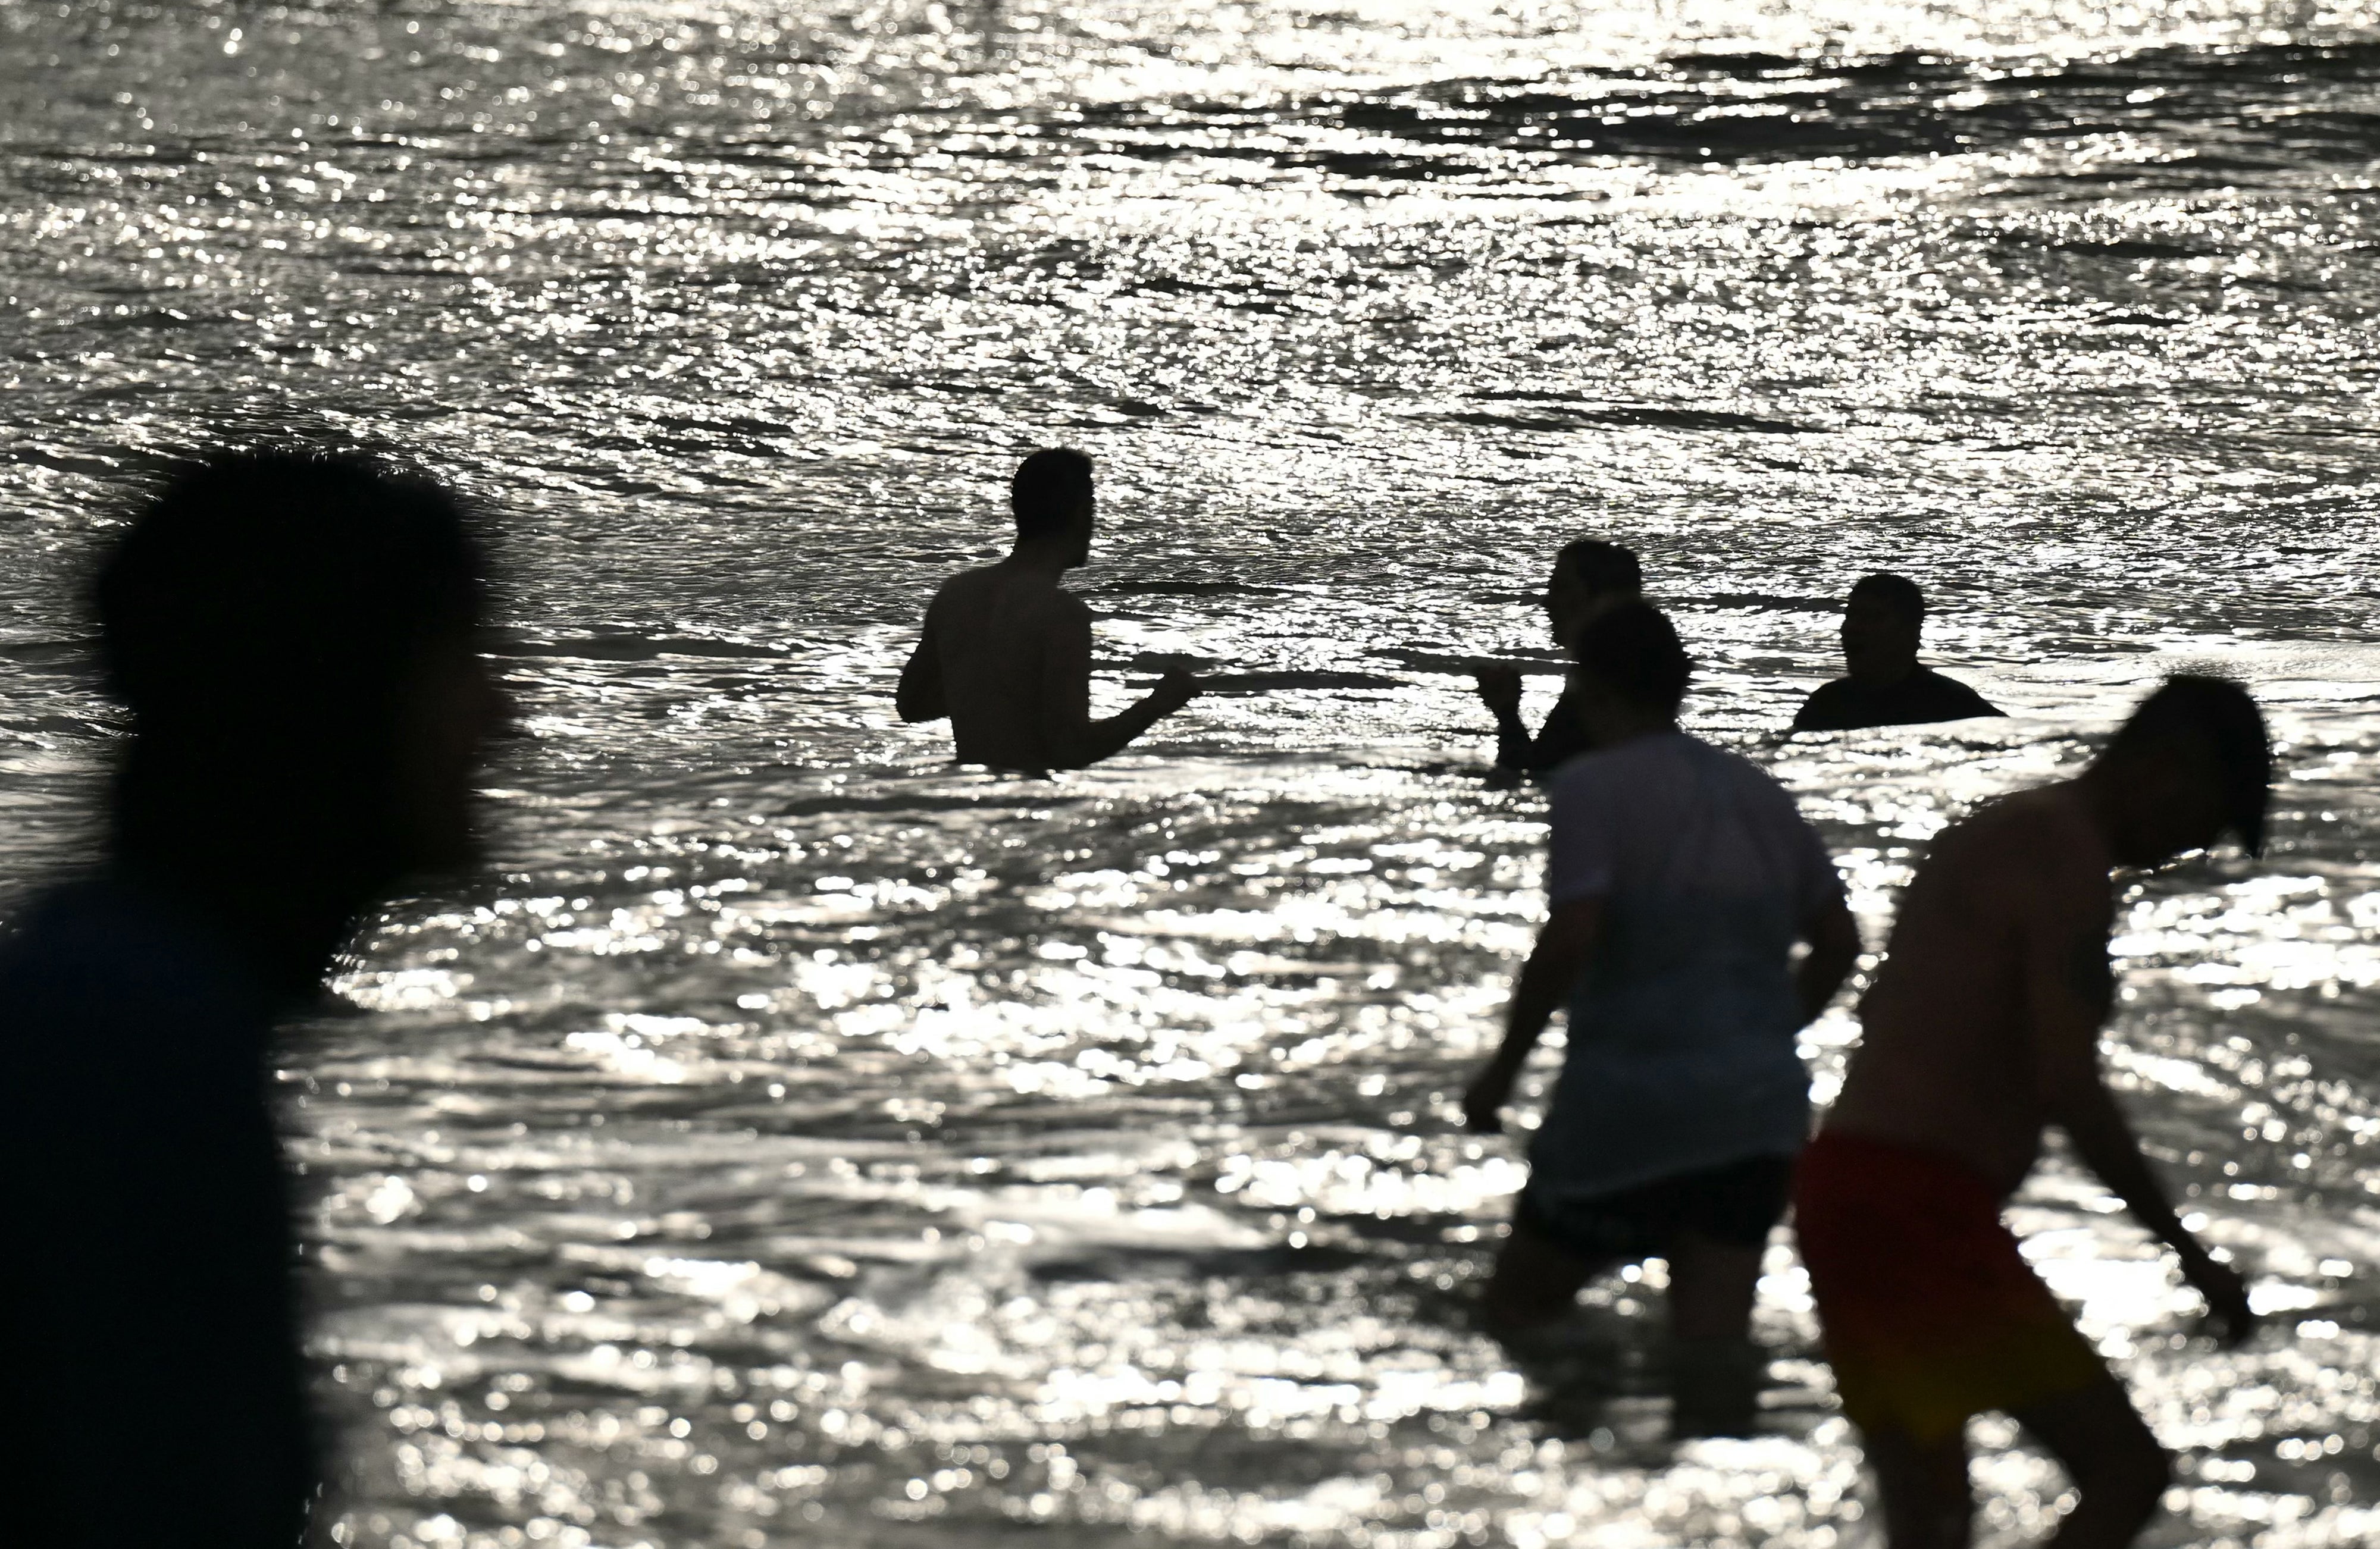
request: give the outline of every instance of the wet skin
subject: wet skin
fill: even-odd
[[[1036,771],[1082,768],[1113,755],[1197,694],[1197,679],[1184,671],[1169,672],[1147,696],[1116,716],[1094,721],[1089,713],[1091,622],[1088,609],[1060,585],[1064,572],[1087,562],[1094,515],[1087,502],[1062,533],[1020,540],[1007,560],[956,575],[943,585],[928,610],[920,639],[903,672],[896,705],[905,722],[950,719],[958,761],[1013,770]]]
[[[2224,828],[2219,787],[2208,763],[2184,748],[2103,760],[2077,780],[2001,799],[1940,834],[1905,894],[1887,957],[1860,1009],[1864,1030],[1827,1129],[1956,1156],[2006,1195],[2032,1170],[2047,1125],[2059,1125],[2082,1159],[2179,1258],[2184,1278],[2204,1296],[2219,1335],[2236,1344],[2255,1324],[2242,1280],[2183,1228],[2104,1080],[2097,1040],[2114,997],[2107,950],[2114,914],[2113,869],[2155,865],[2217,841]],[[2129,1544],[2156,1508],[2169,1471],[2166,1457],[2113,1377],[2015,1415],[2058,1457],[2082,1495],[2051,1541],[2063,1549]],[[1882,1488],[1891,1549],[1948,1549],[1969,1542],[1971,1510],[1962,1434],[1926,1443],[1889,1430],[1864,1438]]]

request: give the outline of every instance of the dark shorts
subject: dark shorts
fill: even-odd
[[[1794,1158],[1784,1156],[1761,1156],[1656,1180],[1607,1194],[1556,1196],[1539,1189],[1535,1176],[1520,1196],[1515,1223],[1578,1258],[1600,1262],[1629,1262],[1659,1255],[1676,1232],[1689,1229],[1726,1245],[1748,1248],[1762,1247],[1784,1214],[1792,1187]]]

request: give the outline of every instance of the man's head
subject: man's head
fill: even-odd
[[[1573,645],[1577,662],[1572,675],[1572,696],[1592,744],[1600,746],[1674,724],[1694,666],[1671,624],[1662,611],[1639,599],[1621,599],[1599,609],[1581,626]]]
[[[1874,573],[1864,577],[1852,587],[1840,628],[1849,676],[1861,683],[1888,687],[1915,670],[1925,612],[1924,596],[1914,582],[1893,573]]]
[[[1616,600],[1639,595],[1643,585],[1638,557],[1628,548],[1603,539],[1574,540],[1559,551],[1546,597],[1549,623],[1556,643],[1568,646],[1578,628],[1596,611]]]
[[[123,863],[197,881],[212,867],[235,866],[258,888],[288,887],[358,908],[408,876],[461,865],[474,855],[470,792],[484,742],[504,717],[504,704],[475,647],[483,605],[483,560],[456,499],[434,483],[394,473],[361,456],[267,451],[216,454],[182,468],[140,503],[98,571],[92,595],[108,690],[131,711],[132,733],[115,781],[115,841]]]
[[[1012,478],[1011,502],[1019,545],[1054,542],[1065,546],[1068,566],[1087,563],[1095,515],[1092,460],[1081,452],[1064,447],[1035,451],[1021,463]]]
[[[2262,853],[2271,775],[2271,747],[2262,713],[2245,688],[2228,678],[2177,673],[2148,696],[2112,738],[2084,779],[2093,787],[2119,864],[2137,867],[2158,865],[2181,853],[2212,847],[2229,832],[2252,854]]]

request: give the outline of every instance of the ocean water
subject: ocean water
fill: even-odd
[[[504,557],[501,662],[527,719],[493,779],[490,877],[391,911],[339,985],[354,1010],[293,1030],[280,1078],[306,1182],[322,1401],[341,1434],[336,1541],[369,1546],[1172,1545],[1863,1545],[1876,1529],[1790,1250],[1774,1247],[1757,1318],[1775,1356],[1758,1438],[1665,1443],[1656,1264],[1590,1290],[1574,1369],[1522,1373],[1467,1320],[1522,1170],[1516,1141],[1463,1135],[1454,1106],[1540,911],[1542,801],[1483,782],[1488,725],[1461,672],[1477,656],[1525,664],[1539,714],[1557,669],[1532,597],[1559,542],[1594,533],[1633,543],[1702,661],[1690,725],[1775,768],[1837,851],[1872,947],[1926,837],[1981,797],[2066,770],[2162,671],[2212,665],[2253,682],[2285,745],[2271,853],[2194,862],[2131,888],[2109,1059],[2131,1111],[2205,1231],[2250,1272],[2272,1327],[2236,1354],[2192,1340],[2194,1301],[2093,1180],[2055,1156],[2013,1215],[2182,1467],[2152,1544],[2307,1549],[2379,1538],[2380,672],[2370,521],[2380,278],[2380,15],[2369,5],[1442,0],[707,3],[0,5],[0,873],[17,889],[72,861],[115,721],[89,689],[72,579],[156,458],[225,435],[363,437],[402,448],[484,502]],[[1003,544],[1000,483],[1023,449],[1062,441],[1100,460],[1104,528],[1080,587],[1097,612],[1104,705],[1177,660],[1238,675],[1110,766],[1036,782],[954,769],[935,730],[897,724],[891,686],[933,585]],[[1778,728],[1835,662],[1831,610],[1852,578],[1889,565],[1929,588],[1933,658],[2014,712],[2008,720],[1786,741]],[[2064,1486],[2000,1422],[1976,1423],[1984,1543],[2037,1535]],[[1856,1028],[1840,1006],[1807,1035],[1822,1096]],[[126,1395],[149,1423],[206,1425],[206,1394]]]

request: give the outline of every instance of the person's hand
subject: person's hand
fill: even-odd
[[[1502,663],[1481,663],[1474,667],[1473,673],[1478,696],[1492,712],[1500,716],[1517,716],[1521,703],[1522,678],[1517,669]]]
[[[2222,1348],[2238,1348],[2254,1331],[2259,1320],[2251,1304],[2246,1282],[2231,1266],[2201,1253],[2184,1257],[2183,1271],[2186,1281],[2202,1295],[2208,1307],[2206,1325]]]
[[[1171,714],[1180,709],[1201,691],[1200,681],[1195,673],[1178,667],[1168,670],[1152,691],[1149,698],[1158,706],[1160,714]]]
[[[1501,1133],[1500,1110],[1509,1098],[1514,1080],[1514,1072],[1499,1060],[1490,1062],[1466,1089],[1462,1103],[1467,1129],[1475,1133]]]

